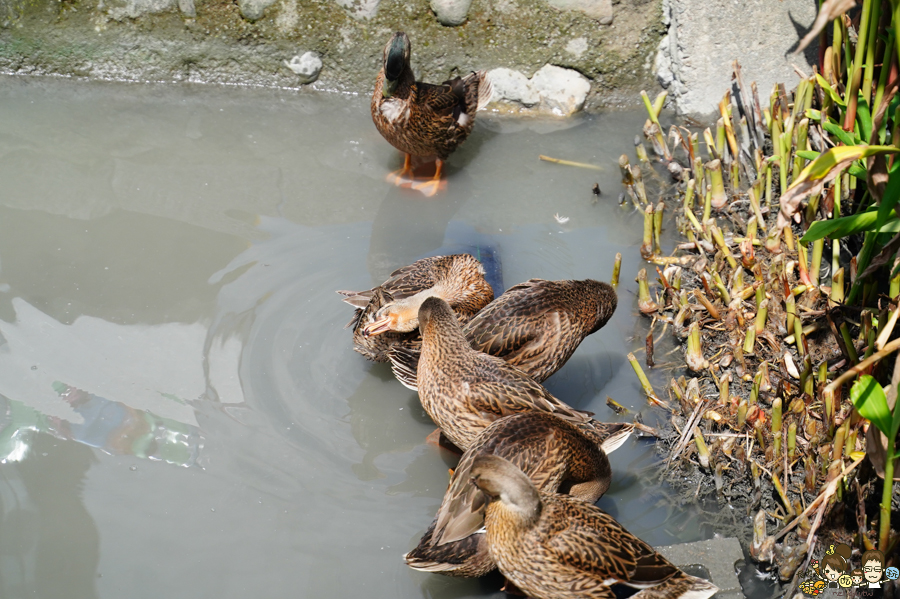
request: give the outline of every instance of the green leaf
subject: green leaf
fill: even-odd
[[[835,103],[843,107],[847,105],[840,96],[832,87],[826,79],[817,73],[816,77],[818,82],[820,86],[832,99]]]
[[[875,231],[878,219],[877,209],[873,208],[865,212],[840,218],[813,222],[801,240],[801,243],[808,243],[824,237],[831,239],[837,239],[861,232]],[[892,217],[878,229],[878,233],[900,233],[900,218]]]
[[[867,179],[867,169],[857,163],[854,163],[849,166],[847,171],[850,175],[862,180]]]
[[[892,423],[892,415],[889,409],[884,391],[880,384],[870,375],[862,375],[852,387],[850,393],[851,400],[854,406],[861,415],[869,420],[882,432],[886,435],[890,435]]]
[[[854,146],[859,144],[862,141],[849,132],[843,130],[843,128],[838,124],[831,120],[822,123],[823,129],[835,136],[846,146]]]
[[[859,100],[857,104],[857,122],[861,131],[861,138],[867,142],[871,139],[871,132],[873,123],[869,108],[864,96],[860,93]]]
[[[802,158],[809,160],[814,160],[819,157],[820,153],[812,150],[801,150],[796,152],[796,155]]]
[[[833,147],[823,153],[806,167],[802,171],[791,187],[795,187],[802,181],[815,181],[823,178],[837,168],[843,168],[857,160],[863,159],[877,154],[898,153],[900,149],[892,146],[872,146],[861,145],[857,146],[839,146]]]
[[[893,213],[894,208],[900,198],[900,161],[896,161],[889,171],[889,179],[884,191],[882,199],[878,211],[878,221],[876,228],[880,230],[883,225],[887,222]]]

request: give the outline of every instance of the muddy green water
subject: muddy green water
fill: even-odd
[[[424,440],[433,427],[414,394],[395,381],[386,365],[369,363],[351,350],[351,334],[342,328],[353,312],[334,290],[369,288],[396,267],[435,253],[471,251],[489,261],[496,292],[531,277],[609,279],[616,251],[625,254],[619,310],[608,326],[588,339],[547,385],[559,397],[606,420],[621,420],[605,404],[608,395],[654,423],[624,353],[644,344],[636,335],[633,273],[639,269],[640,217],[618,206],[617,155],[627,151],[644,118],[640,113],[616,113],[557,122],[507,121],[484,114],[470,140],[449,162],[447,191],[432,201],[383,181],[402,157],[378,136],[368,114],[368,99],[239,89],[77,83],[61,80],[0,79],[0,598],[316,597],[419,598],[501,597],[498,579],[462,580],[413,572],[400,559],[426,528],[441,500],[452,461]],[[634,438],[611,456],[614,484],[599,504],[652,545],[693,540],[713,535],[648,479],[655,463],[652,443]],[[602,165],[599,172],[539,162],[539,154]],[[590,190],[596,181],[605,193],[595,205]]]

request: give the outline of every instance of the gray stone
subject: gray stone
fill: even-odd
[[[108,16],[113,19],[119,21],[127,18],[132,19],[136,19],[146,14],[160,13],[174,8],[175,4],[175,0],[109,0],[104,4],[101,0],[100,9],[105,8]]]
[[[668,34],[660,46],[656,62],[656,71],[661,84],[669,83],[670,95],[680,113],[707,114],[713,112],[724,94],[730,87],[733,60],[738,60],[742,67],[742,78],[746,85],[757,81],[761,102],[767,103],[770,92],[776,83],[784,83],[789,90],[800,80],[794,69],[794,64],[810,75],[813,69],[806,56],[789,53],[798,41],[798,31],[808,29],[816,17],[816,4],[807,0],[783,0],[779,2],[736,2],[732,0],[663,0],[663,20],[669,25]]]
[[[301,56],[295,55],[290,62],[284,61],[285,66],[299,76],[301,83],[306,84],[314,82],[321,71],[323,64],[318,55],[314,52],[308,51]]]
[[[348,11],[353,18],[358,19],[369,19],[373,17],[377,14],[378,5],[380,4],[380,0],[335,0],[337,4]]]
[[[561,10],[576,10],[582,12],[592,18],[597,19],[600,23],[605,25],[613,22],[613,15],[612,0],[547,0],[550,5]]]
[[[569,116],[581,110],[591,87],[589,80],[576,71],[552,65],[546,65],[535,73],[530,80],[521,72],[505,68],[494,69],[488,73],[493,87],[492,105],[496,108],[500,107],[509,108],[509,103],[520,106],[512,111],[516,113],[561,116]]]
[[[270,6],[275,3],[276,0],[239,0],[239,6],[241,14],[244,18],[250,21],[256,21],[263,17],[266,9]]]
[[[744,557],[739,541],[735,538],[716,538],[707,540],[662,547],[655,547],[656,551],[679,568],[687,569],[688,573],[699,575],[694,566],[702,566],[703,574],[709,573],[709,580],[719,588],[719,592],[715,595],[715,599],[740,599],[744,597],[735,569],[735,564]]]
[[[447,26],[455,26],[463,24],[466,20],[468,11],[471,5],[471,0],[430,0],[430,6],[441,24]]]
[[[527,77],[520,72],[505,68],[500,68],[489,71],[488,76],[491,82],[493,90],[493,101],[500,101],[515,102],[527,107],[534,106],[540,102],[540,98]]]
[[[196,17],[196,11],[195,7],[194,0],[178,0],[178,7],[182,14],[186,17],[192,18]]]
[[[560,116],[568,116],[581,110],[591,87],[589,80],[576,71],[552,65],[545,65],[531,78],[531,84],[541,99],[541,105],[544,111]]]

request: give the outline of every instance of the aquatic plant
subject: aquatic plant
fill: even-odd
[[[721,497],[750,470],[755,488],[767,485],[773,501],[755,526],[767,541],[766,551],[753,552],[758,560],[776,562],[780,578],[795,581],[814,552],[820,525],[836,503],[854,501],[864,513],[866,481],[857,479],[857,467],[867,458],[884,461],[884,481],[875,538],[861,524],[855,541],[864,549],[896,550],[899,538],[891,533],[891,504],[900,410],[888,402],[900,381],[900,341],[895,326],[900,314],[900,134],[900,53],[895,24],[900,25],[900,0],[866,0],[852,19],[846,12],[854,2],[824,0],[814,28],[801,44],[820,38],[820,64],[790,92],[778,84],[772,91],[768,108],[762,109],[756,84],[744,85],[739,64],[733,64],[733,88],[723,96],[716,125],[701,131],[672,125],[667,136],[660,135],[665,91],[653,102],[642,93],[648,116],[643,136],[674,182],[674,201],[665,200],[680,209],[674,221],[683,238],[672,255],[663,255],[645,185],[639,193],[627,155],[619,160],[626,192],[645,217],[642,257],[650,263],[679,268],[679,290],[661,273],[654,301],[654,282],[640,274],[641,314],[665,325],[684,343],[687,372],[664,386],[675,401],[677,435],[667,464],[698,464]],[[652,167],[641,143],[636,153],[645,177]],[[776,533],[766,537],[765,522],[776,522]]]

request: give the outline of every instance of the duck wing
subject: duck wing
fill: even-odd
[[[486,414],[494,414],[498,417],[509,415],[529,410],[537,410],[551,413],[575,424],[590,423],[592,413],[574,409],[552,395],[541,385],[533,380],[524,372],[498,358],[479,352],[473,352],[474,368],[474,375],[469,382],[470,392],[468,397],[473,409]]]
[[[421,82],[416,82],[416,102],[426,107],[434,113],[443,116],[448,116],[454,113],[460,106],[464,106],[465,98],[465,88],[461,79],[457,78],[438,85]]]
[[[653,587],[681,573],[679,569],[666,560],[646,543],[629,532],[612,517],[594,506],[570,497],[558,495],[545,495],[544,509],[550,508],[549,512],[542,516],[542,520],[548,522],[544,546],[551,558],[599,581],[611,580],[637,588]]]

